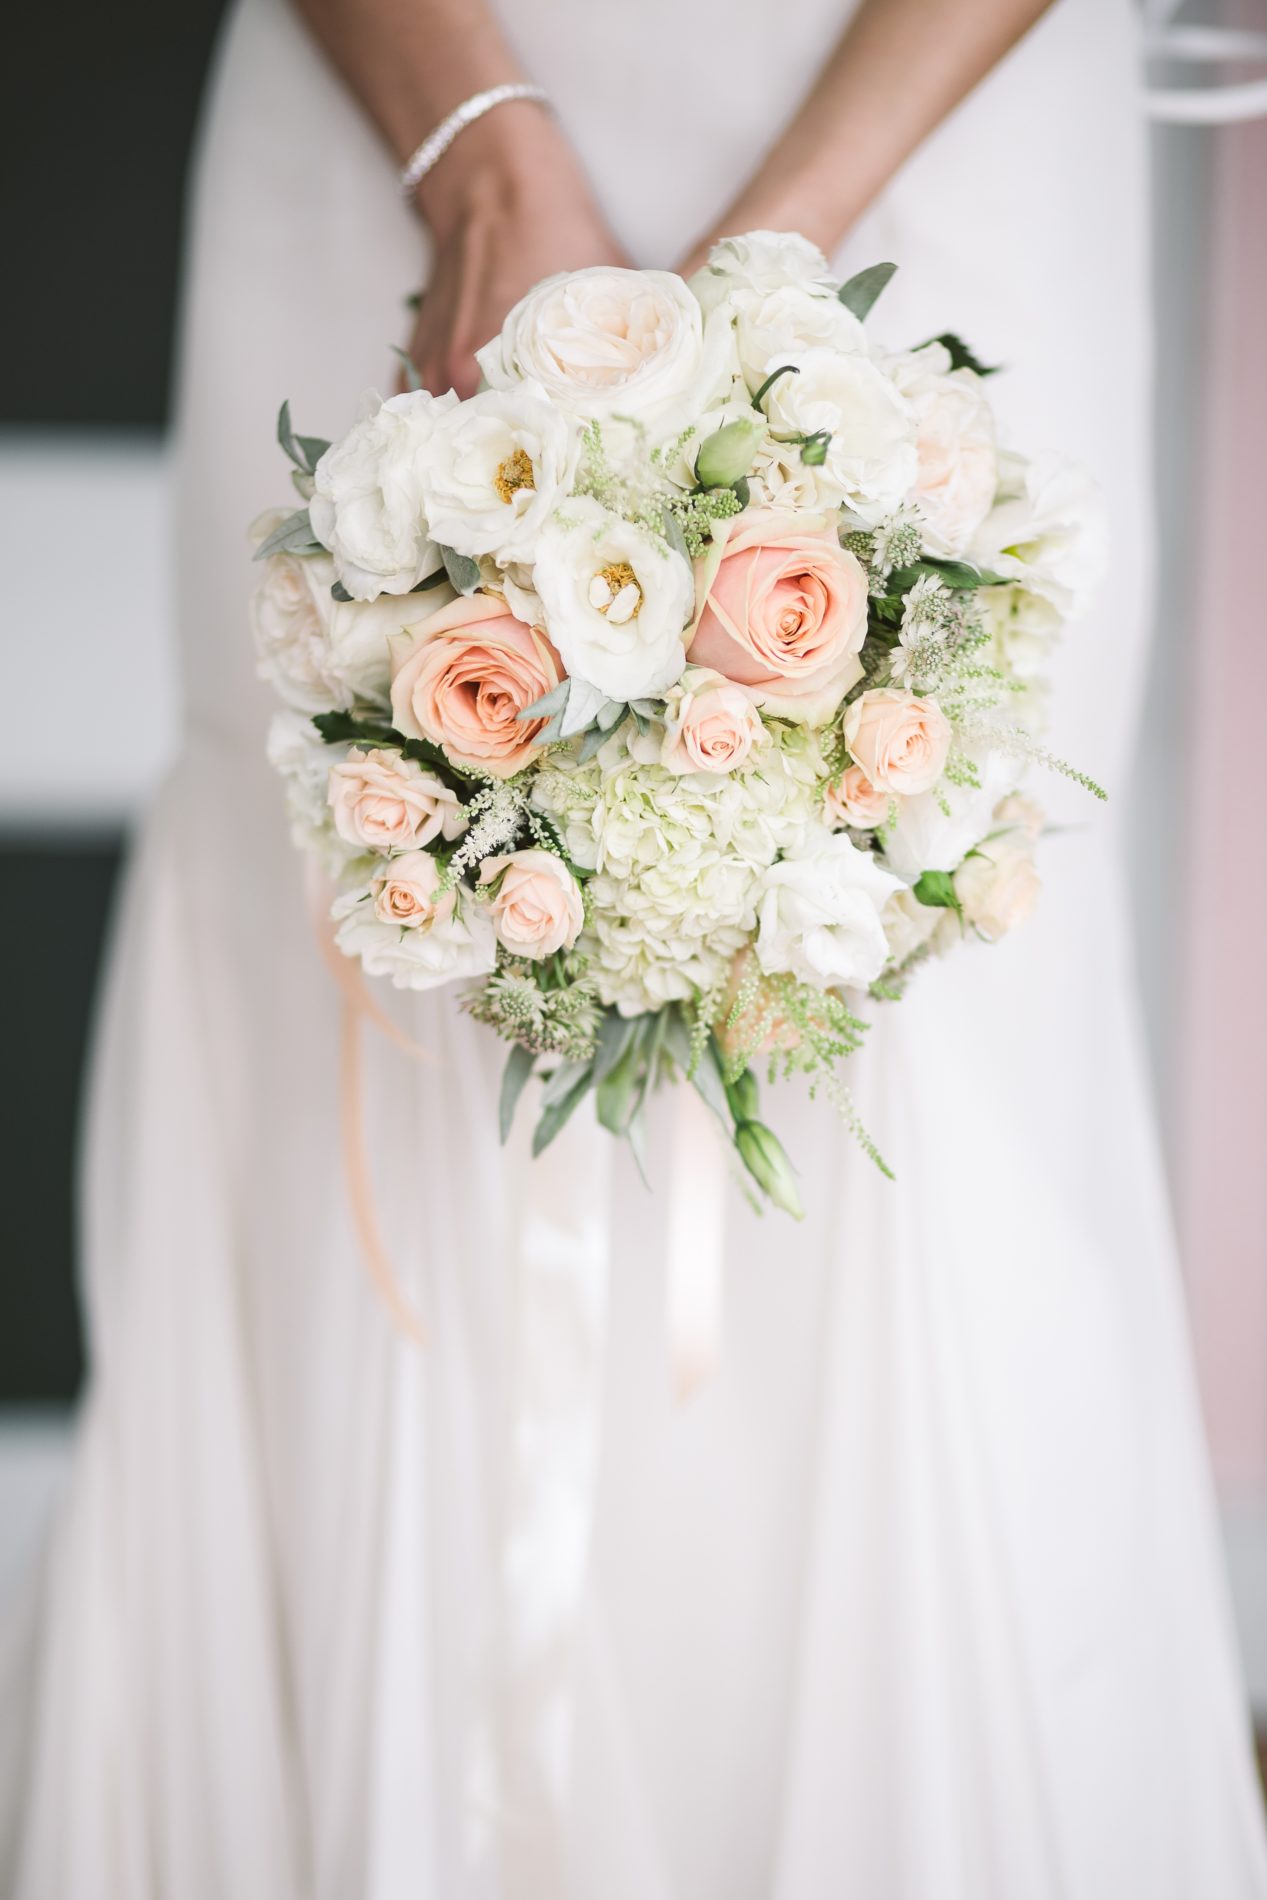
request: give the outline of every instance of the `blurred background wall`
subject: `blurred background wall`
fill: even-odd
[[[11,273],[0,334],[0,552],[3,558],[3,673],[8,715],[0,759],[0,1035],[10,1085],[0,1091],[0,1592],[20,1569],[63,1475],[68,1415],[83,1372],[73,1281],[73,1172],[79,1089],[93,994],[126,837],[176,747],[165,450],[183,192],[198,97],[223,0],[120,0],[108,10],[72,0],[62,9],[28,10],[0,133],[0,228]],[[1267,1716],[1267,1039],[1252,912],[1267,891],[1261,774],[1241,755],[1230,783],[1213,773],[1199,787],[1177,766],[1197,721],[1214,749],[1223,705],[1204,685],[1209,674],[1233,697],[1267,683],[1267,607],[1228,586],[1232,553],[1253,557],[1265,493],[1262,452],[1238,455],[1256,415],[1267,441],[1267,128],[1160,125],[1153,132],[1158,340],[1156,473],[1161,555],[1155,659],[1133,800],[1134,894],[1154,1078],[1176,1196],[1242,1641],[1257,1708]],[[1250,19],[1267,26],[1267,0],[1245,0]],[[71,915],[74,929],[41,929],[40,919]]]

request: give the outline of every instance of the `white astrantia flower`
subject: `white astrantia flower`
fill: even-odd
[[[537,382],[526,381],[512,388],[483,390],[446,413],[435,426],[420,458],[422,502],[434,540],[470,557],[493,556],[500,563],[530,561],[539,530],[570,487],[578,452],[578,430]]]
[[[955,558],[965,552],[993,506],[999,478],[994,417],[980,376],[966,368],[952,370],[950,354],[943,344],[935,342],[893,360],[893,373],[898,386],[912,404],[917,418],[917,472],[910,498],[919,508],[925,549],[936,555]]]
[[[807,828],[796,848],[766,870],[761,886],[755,953],[765,974],[788,973],[821,989],[869,985],[879,976],[890,954],[881,915],[890,897],[902,888],[901,882],[874,855],[855,846],[845,834],[817,825]]]
[[[685,664],[684,627],[694,608],[694,582],[690,564],[640,527],[608,511],[592,498],[582,497],[566,504],[544,527],[537,544],[532,580],[544,612],[544,629],[570,676],[621,702],[660,695],[680,677]]]
[[[690,280],[690,287],[707,313],[739,293],[768,294],[791,285],[834,297],[837,286],[824,253],[808,240],[795,233],[758,231],[723,239],[713,246],[706,265]]]
[[[1050,454],[1031,462],[1010,454],[1000,457],[999,498],[973,538],[970,554],[979,564],[1045,598],[1065,617],[1082,613],[1103,572],[1107,545],[1102,492],[1084,466]]]
[[[496,966],[496,939],[489,911],[460,886],[435,899],[439,875],[434,859],[420,851],[392,861],[367,884],[345,891],[332,906],[331,916],[338,925],[335,939],[342,953],[358,959],[369,976],[388,976],[395,987],[419,991],[486,974]],[[403,892],[405,902],[391,902]]]
[[[490,387],[504,390],[529,379],[541,385],[549,399],[574,416],[590,419],[630,416],[661,440],[697,418],[728,386],[734,374],[734,346],[728,323],[706,324],[699,304],[681,278],[670,272],[599,266],[550,277],[530,291],[509,313],[498,336],[475,353]]]
[[[585,767],[543,770],[533,797],[559,823],[567,850],[577,864],[596,873],[585,882],[589,921],[580,944],[602,1002],[632,1016],[720,983],[754,927],[761,874],[812,822],[821,762],[813,736],[779,727],[750,768],[728,774],[674,774],[657,763],[658,741],[620,733]]]
[[[289,708],[274,715],[268,727],[267,756],[270,764],[282,776],[285,786],[285,804],[293,844],[312,855],[319,865],[332,876],[340,876],[356,852],[339,837],[327,799],[330,769],[347,758],[350,746],[325,743],[308,717]]]
[[[381,594],[405,595],[442,565],[422,507],[421,459],[436,423],[459,404],[454,391],[435,398],[422,390],[408,392],[383,401],[372,391],[363,399],[361,416],[348,433],[328,449],[317,464],[309,512],[314,536],[332,553],[339,581],[354,600],[369,601]]]
[[[455,598],[452,589],[442,582],[407,604],[390,594],[371,601],[336,601],[331,594],[336,565],[328,554],[301,556],[278,554],[267,559],[251,606],[259,672],[291,707],[310,713],[349,709],[356,705],[385,709],[390,697],[390,640],[408,620],[410,624]],[[254,524],[260,535],[268,533],[281,517],[279,510]]]
[[[907,497],[917,474],[915,413],[886,370],[868,354],[815,346],[768,362],[767,373],[786,368],[763,398],[773,436],[827,436],[825,457],[815,472],[819,493],[836,505],[847,505],[863,524],[872,525],[892,514]]]

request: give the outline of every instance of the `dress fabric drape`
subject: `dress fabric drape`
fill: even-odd
[[[672,1111],[654,1120],[648,1193],[585,1115],[559,1141],[552,1179],[598,1195],[609,1262],[593,1532],[572,1639],[570,1792],[557,1863],[542,1855],[495,1769],[515,1731],[502,1676],[527,1223],[540,1203],[522,1137],[498,1149],[495,1105],[502,1050],[439,994],[399,1006],[400,1022],[440,1060],[418,1067],[380,1037],[366,1039],[366,1143],[386,1235],[431,1339],[422,1353],[394,1333],[361,1268],[338,1158],[338,999],[318,953],[263,736],[268,704],[247,640],[248,520],[286,492],[269,422],[283,396],[306,432],[346,427],[361,386],[390,380],[421,242],[376,139],[282,0],[241,0],[221,46],[196,175],[179,404],[179,619],[189,743],[150,817],[132,867],[99,1026],[85,1167],[83,1287],[93,1355],[72,1484],[25,1622],[11,1624],[3,1741],[21,1764],[0,1830],[0,1889],[20,1900],[979,1900],[1267,1900],[1267,1871],[1159,1164],[1146,1104],[1115,817],[1059,785],[1042,912],[1015,940],[928,971],[899,1010],[881,1012],[854,1079],[861,1110],[899,1177],[885,1183],[821,1104],[774,1097],[810,1210],[800,1229],[727,1202],[723,1363],[689,1407],[675,1405],[665,1359],[663,1261]],[[910,162],[847,245],[842,267],[892,257],[901,267],[874,320],[894,344],[955,327],[992,363],[1011,440],[1088,459],[1108,489],[1113,569],[1096,612],[1061,652],[1054,715],[1062,747],[1115,790],[1125,789],[1150,608],[1143,146],[1129,8],[1064,0]],[[546,84],[636,262],[668,263],[706,223],[804,92],[842,20],[838,0],[775,9],[760,0],[523,0],[503,13],[530,76]]]

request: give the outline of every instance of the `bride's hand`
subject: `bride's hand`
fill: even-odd
[[[475,391],[480,376],[473,351],[496,335],[510,307],[538,281],[556,272],[598,264],[628,263],[599,211],[578,162],[552,121],[533,104],[506,105],[466,130],[419,189],[420,206],[433,238],[432,268],[408,351],[426,388],[438,394],[452,387],[464,399]]]

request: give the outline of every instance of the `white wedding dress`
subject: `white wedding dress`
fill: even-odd
[[[0,1891],[16,1900],[1133,1900],[1266,1900],[1267,1867],[1158,1157],[1144,1091],[1119,837],[1149,617],[1145,153],[1126,0],[1063,0],[910,163],[845,249],[845,268],[889,257],[901,266],[873,321],[895,343],[954,327],[1007,372],[995,392],[1016,445],[1074,452],[1102,475],[1112,510],[1112,573],[1097,610],[1059,656],[1058,744],[1115,791],[1108,814],[1060,783],[1041,914],[1012,941],[927,971],[900,1009],[882,1010],[854,1078],[861,1110],[899,1178],[883,1181],[831,1116],[785,1089],[767,1102],[804,1174],[804,1226],[727,1205],[723,1360],[708,1389],[681,1408],[670,1391],[663,1316],[664,1206],[584,1115],[531,1176],[521,1139],[500,1151],[494,1121],[501,1046],[436,994],[399,1008],[442,1066],[419,1066],[381,1037],[366,1042],[369,1156],[389,1249],[430,1330],[422,1352],[397,1334],[368,1282],[347,1209],[338,1118],[338,997],[319,953],[263,739],[268,704],[247,637],[248,521],[288,488],[270,424],[284,395],[307,432],[343,429],[362,386],[391,379],[420,242],[377,140],[282,0],[244,0],[230,20],[213,88],[196,189],[180,407],[180,613],[189,743],[148,822],[129,881],[97,1048],[86,1173],[84,1291],[93,1360],[73,1480],[27,1620],[10,1626],[0,1813]],[[843,21],[842,0],[505,0],[506,21],[529,73],[547,85],[636,261],[667,264],[706,223],[804,92]],[[671,1176],[674,1108],[659,1107],[651,1173]],[[611,1254],[577,1293],[576,1243]],[[566,1191],[591,1226],[553,1236]],[[587,1553],[586,1455],[598,1455]]]

